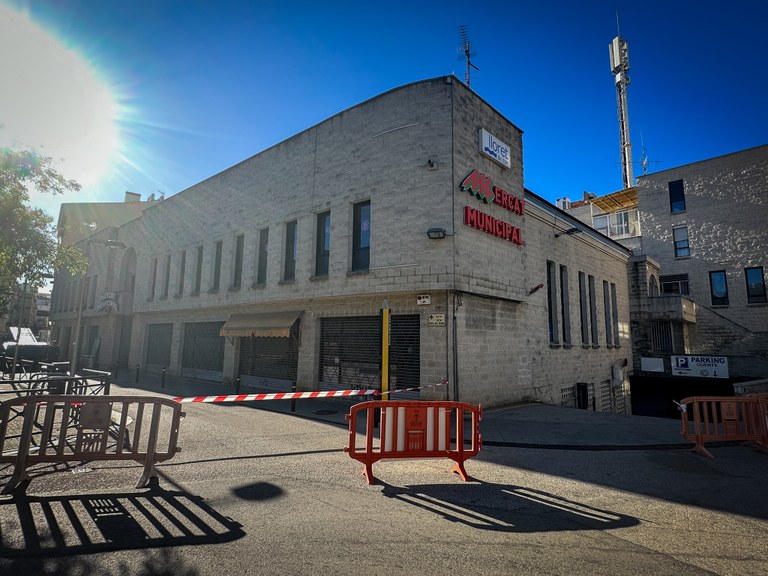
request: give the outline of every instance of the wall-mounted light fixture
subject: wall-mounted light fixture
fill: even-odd
[[[439,239],[443,239],[447,236],[451,236],[454,234],[448,234],[444,228],[431,228],[427,231],[427,235],[431,240]]]
[[[557,238],[563,235],[567,235],[570,236],[582,232],[582,229],[576,227],[572,227],[562,232],[558,233],[555,234],[554,237]]]

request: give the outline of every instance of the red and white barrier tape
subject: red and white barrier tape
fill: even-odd
[[[439,387],[448,383],[444,378],[440,383],[426,386],[392,390],[383,393],[375,389],[356,390],[352,389],[344,390],[332,390],[305,392],[267,393],[242,394],[210,396],[186,397],[177,397],[172,400],[181,403],[212,403],[278,400],[291,400],[317,398],[362,396],[366,395],[381,396],[410,391],[416,391],[425,388]]]

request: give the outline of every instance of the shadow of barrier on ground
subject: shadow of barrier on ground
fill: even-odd
[[[517,533],[587,530],[609,530],[634,526],[640,523],[637,518],[616,513],[573,501],[544,491],[520,486],[473,482],[465,484],[437,484],[397,487],[385,484],[383,495],[438,515],[449,521],[461,523],[476,529]]]
[[[0,558],[20,558],[57,557],[109,551],[220,543],[236,540],[246,535],[240,524],[220,514],[206,504],[203,498],[183,491],[169,491],[155,489],[140,493],[117,493],[40,497],[19,495],[0,501]]]
[[[95,396],[33,395],[0,402],[0,464],[13,465],[13,473],[1,492],[23,491],[31,480],[28,468],[39,464],[64,463],[86,461],[134,461],[145,466],[136,488],[148,486],[151,480],[159,478],[154,465],[170,459],[180,450],[177,445],[180,420],[184,415],[179,404],[168,399],[148,396]]]

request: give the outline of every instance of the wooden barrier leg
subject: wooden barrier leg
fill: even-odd
[[[32,480],[27,472],[26,458],[28,453],[32,435],[32,430],[37,411],[35,394],[29,396],[23,413],[24,417],[16,461],[15,461],[13,474],[4,487],[1,494],[11,494],[21,485]]]
[[[362,473],[366,479],[368,485],[373,485],[376,481],[372,471],[372,466],[374,462],[373,453],[373,435],[375,415],[378,413],[379,409],[378,405],[374,405],[366,410],[366,449],[365,468]],[[380,434],[380,443],[383,443],[384,432],[383,431],[383,426],[379,426]],[[383,448],[380,445],[380,450]]]
[[[456,473],[460,475],[461,479],[464,481],[472,481],[471,477],[467,474],[462,461],[457,461],[451,470],[452,473]]]
[[[696,442],[696,445],[689,450],[696,453],[709,458],[714,459],[714,456],[705,448],[704,444],[700,442]]]

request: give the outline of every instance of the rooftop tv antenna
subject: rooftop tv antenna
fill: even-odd
[[[611,72],[613,73],[617,92],[617,101],[621,155],[622,173],[624,189],[632,187],[634,183],[628,113],[627,102],[627,88],[630,83],[630,79],[628,75],[629,66],[628,47],[628,42],[618,34],[618,12],[617,15],[617,35],[609,46]]]
[[[467,30],[465,25],[459,25],[460,46],[459,49],[463,54],[466,62],[465,83],[469,88],[471,85],[471,69],[480,70],[471,62],[471,58],[474,54],[471,48],[471,43],[468,36]]]

